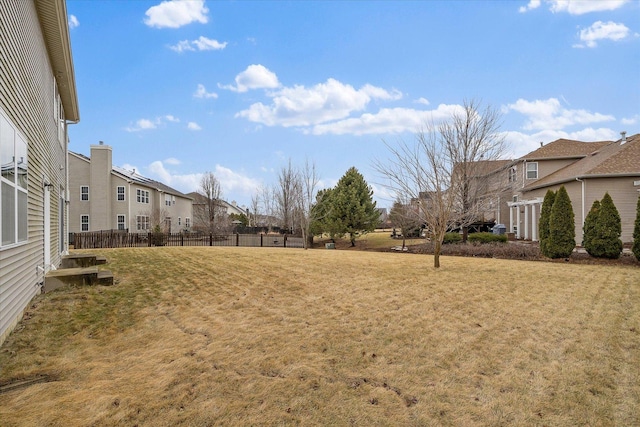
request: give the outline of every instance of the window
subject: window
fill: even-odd
[[[189,217],[186,217],[185,220],[185,227],[188,228],[191,226],[191,221]]]
[[[126,221],[125,220],[125,215],[117,215],[117,229],[120,230],[125,230]]]
[[[171,206],[171,196],[167,194],[165,194],[165,206]]]
[[[81,201],[89,201],[89,186],[81,186]]]
[[[149,191],[140,189],[137,189],[137,202],[140,203],[144,203],[148,204],[149,202]]]
[[[172,203],[174,206],[176,202],[175,201],[175,196],[172,196]]]
[[[147,216],[142,216],[138,215],[140,216],[136,216],[136,227],[138,231],[144,231],[149,229],[149,217]]]
[[[125,187],[123,186],[118,186],[117,189],[117,201],[125,201]]]
[[[527,168],[526,166],[527,179],[537,179],[538,177],[538,163],[536,162],[529,162],[526,164]]]
[[[516,182],[517,177],[516,172],[517,174],[517,171],[515,167],[511,167],[509,170],[508,181],[511,182]]]
[[[512,201],[515,203],[516,202],[518,202],[518,195],[513,195]]]
[[[181,221],[181,217],[178,217],[178,225],[181,226],[182,225]]]
[[[1,170],[0,177],[0,246],[9,245],[21,242],[27,241],[28,237],[28,191],[27,187],[28,181],[28,149],[26,141],[4,114],[0,114],[0,166]]]
[[[81,231],[89,231],[89,215],[81,215]]]

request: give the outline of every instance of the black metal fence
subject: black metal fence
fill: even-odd
[[[162,246],[228,246],[251,247],[276,247],[303,248],[303,241],[302,237],[278,234],[237,234],[177,233],[131,233],[124,231],[107,230],[109,231],[73,233],[74,249],[109,248],[141,247]]]

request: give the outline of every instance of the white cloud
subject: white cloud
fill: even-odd
[[[629,118],[622,118],[621,120],[621,124],[628,125],[634,125],[638,123],[640,123],[640,114],[637,114]]]
[[[214,173],[220,182],[223,194],[236,193],[240,193],[247,196],[254,194],[261,185],[260,181],[259,181],[220,165],[216,165]]]
[[[148,26],[158,28],[177,28],[194,22],[198,22],[203,24],[208,22],[207,14],[209,11],[205,4],[204,0],[198,0],[184,1],[171,0],[164,1],[159,4],[148,9],[145,13],[146,17],[143,22]]]
[[[460,112],[461,106],[441,104],[434,110],[421,110],[402,108],[394,108],[392,109],[384,108],[373,114],[364,114],[359,117],[351,118],[331,123],[319,124],[305,132],[317,135],[328,134],[335,134],[339,135],[348,134],[354,135],[375,134],[383,134],[409,132],[415,132],[427,124],[432,122],[436,123],[449,118],[456,112]]]
[[[235,79],[236,85],[217,85],[221,88],[241,93],[246,92],[251,89],[273,89],[281,86],[275,73],[272,72],[261,64],[251,64],[247,69],[236,76]]]
[[[569,126],[576,125],[585,125],[593,123],[609,121],[615,120],[615,116],[598,113],[592,113],[585,110],[572,110],[563,108],[557,98],[551,98],[546,100],[542,100],[528,101],[523,99],[519,99],[514,103],[508,105],[505,111],[516,111],[528,117],[523,128],[526,130],[562,129]]]
[[[193,51],[222,50],[227,46],[227,42],[219,42],[213,39],[209,39],[203,36],[202,36],[197,39],[192,41],[186,40],[181,41],[174,45],[169,46],[170,49],[180,53],[184,51]]]
[[[578,44],[573,47],[585,47],[593,48],[597,46],[597,41],[602,40],[607,40],[618,41],[627,38],[631,31],[623,24],[619,23],[615,23],[611,21],[607,22],[597,21],[588,28],[580,30],[579,35],[580,40],[585,43],[584,45]]]
[[[422,97],[418,99],[413,102],[424,105],[430,105],[430,101],[427,99],[423,97]]]
[[[251,105],[248,109],[237,113],[235,117],[242,117],[251,121],[271,126],[277,125],[286,127],[297,126],[310,126],[335,120],[344,119],[354,112],[364,110],[372,99],[389,100],[395,100],[401,98],[401,93],[395,90],[390,92],[368,84],[357,90],[352,86],[330,78],[325,83],[321,83],[309,88],[299,85],[284,88],[266,94],[273,99],[271,105],[266,105],[260,102]]]
[[[146,119],[145,118],[137,120],[134,125],[130,125],[124,129],[128,132],[135,132],[155,129],[166,124],[166,122],[179,123],[180,119],[172,115],[167,115],[158,117],[154,120]]]
[[[75,15],[70,15],[68,21],[68,25],[70,29],[72,29],[76,28],[80,25],[79,21]]]
[[[198,84],[197,88],[193,95],[196,98],[202,98],[206,99],[213,98],[218,98],[218,94],[211,92],[207,92],[205,86],[202,84]]]
[[[198,131],[202,129],[197,123],[193,122],[189,122],[187,126],[188,129],[194,131]]]
[[[546,0],[550,5],[550,9],[553,13],[562,12],[566,12],[572,15],[580,15],[592,12],[608,11],[615,10],[621,7],[630,0]]]
[[[519,10],[520,13],[524,13],[530,10],[537,9],[541,4],[541,0],[530,0],[530,2],[525,6],[520,7]]]
[[[180,160],[177,159],[172,157],[173,158],[168,158],[164,160],[165,165],[166,164],[173,165],[177,165],[181,164]]]
[[[511,148],[511,152],[506,154],[511,158],[518,158],[540,147],[540,142],[546,144],[561,138],[582,141],[613,141],[618,139],[619,135],[616,131],[606,128],[601,128],[595,129],[590,127],[574,132],[567,132],[555,130],[544,130],[532,134],[528,134],[512,131],[508,132],[504,132],[505,141]]]

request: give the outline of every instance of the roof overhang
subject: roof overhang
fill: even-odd
[[[575,177],[567,178],[550,182],[544,183],[540,185],[532,184],[529,186],[523,188],[522,191],[525,192],[536,190],[542,188],[550,187],[555,185],[564,184],[564,183],[589,179],[609,178],[640,177],[640,172],[636,173],[623,173],[603,174],[599,174],[583,175]],[[635,183],[640,181],[634,181],[634,186]]]
[[[80,119],[71,47],[68,24],[68,20],[65,0],[34,0],[49,58],[57,84],[60,96],[64,109],[66,120],[77,122]]]

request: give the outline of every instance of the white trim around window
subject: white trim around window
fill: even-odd
[[[147,190],[140,189],[136,189],[136,199],[138,203],[150,204],[149,203],[149,191]]]
[[[527,162],[526,165],[526,175],[527,179],[538,179],[538,162]]]
[[[125,187],[123,186],[117,186],[117,190],[116,194],[117,194],[116,200],[119,201],[125,201],[126,199]]]
[[[84,185],[80,187],[80,200],[83,201],[89,201],[89,186],[84,186]]]
[[[120,230],[125,230],[126,228],[126,216],[123,214],[118,214],[117,217],[117,229]]]
[[[90,229],[89,215],[87,214],[82,214],[80,220],[81,218],[81,231],[84,232],[88,232]]]

